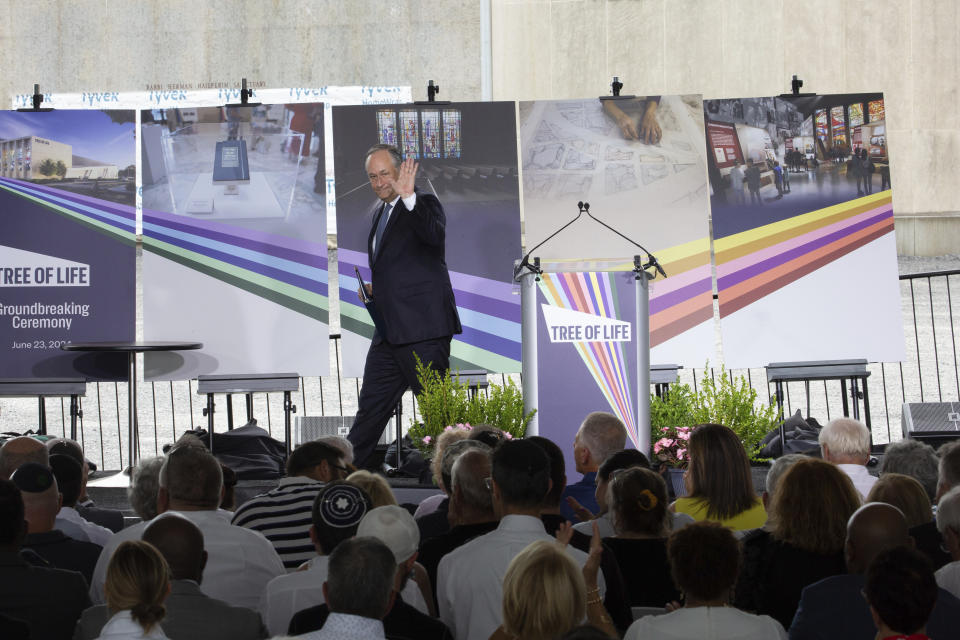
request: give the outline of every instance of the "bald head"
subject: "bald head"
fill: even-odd
[[[866,504],[853,513],[848,522],[845,552],[848,572],[854,574],[864,574],[875,557],[885,551],[898,546],[913,546],[913,541],[909,534],[906,518],[900,510],[893,506],[885,503],[875,502]]]
[[[491,491],[485,487],[485,479],[491,476],[491,454],[488,450],[469,449],[457,458],[452,467],[451,498],[450,508],[455,512],[459,524],[467,524],[494,520]]]
[[[142,539],[156,547],[169,564],[173,580],[188,579],[200,583],[207,556],[204,547],[204,539],[201,531],[194,523],[179,514],[167,513],[157,517],[143,530]]]
[[[48,452],[44,444],[27,435],[9,439],[0,449],[0,478],[9,479],[15,470],[27,462],[32,462],[46,466],[50,463]]]

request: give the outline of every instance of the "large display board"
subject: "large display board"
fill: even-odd
[[[706,101],[708,160],[719,305],[725,361],[728,367],[762,366],[770,362],[864,357],[872,361],[896,361],[904,358],[904,347],[882,94],[845,94],[797,98],[766,97]]]
[[[323,129],[323,104],[315,103],[262,105],[254,107],[206,107],[142,111],[144,336],[146,340],[184,339],[204,342],[202,352],[145,354],[145,376],[150,379],[183,379],[211,373],[262,373],[294,371],[303,375],[325,375],[328,371],[328,290]]]
[[[463,329],[451,344],[451,369],[484,369],[491,372],[520,371],[520,298],[512,283],[512,264],[520,255],[520,218],[514,102],[333,107],[334,154],[337,198],[338,266],[344,376],[360,376],[374,327],[368,313],[357,297],[356,267],[369,282],[367,243],[379,202],[369,183],[363,164],[365,152],[376,143],[396,144],[406,156],[420,161],[416,188],[438,196],[446,214],[446,260]]]
[[[133,110],[64,110],[46,113],[0,112],[0,327],[0,377],[85,377],[91,379],[113,379],[125,376],[125,357],[67,354],[58,347],[69,342],[132,340],[135,334],[135,131]]]
[[[651,362],[701,366],[714,352],[713,310],[709,234],[707,181],[703,145],[704,138],[701,97],[697,95],[653,96],[621,100],[575,100],[520,102],[520,114],[526,247],[534,247],[576,215],[578,201],[589,201],[591,213],[655,253],[670,277],[652,281],[650,295]],[[630,270],[638,248],[585,217],[538,249],[535,254],[545,260],[570,263],[572,270],[581,270],[583,261],[624,259],[618,270]]]

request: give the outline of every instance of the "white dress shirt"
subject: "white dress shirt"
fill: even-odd
[[[769,616],[750,614],[731,607],[696,607],[692,608],[682,608],[668,614],[645,616],[632,623],[624,636],[624,640],[767,640],[787,639],[787,635],[781,624]]]
[[[204,537],[204,547],[208,554],[208,559],[203,575],[201,590],[208,596],[222,600],[232,605],[256,609],[265,586],[272,578],[285,573],[282,562],[270,542],[259,532],[229,524],[216,510],[209,511],[182,511],[178,513],[197,525]],[[104,585],[109,558],[122,541],[141,539],[142,532],[148,523],[142,522],[115,533],[105,545],[95,568],[90,589],[91,600],[96,604],[104,604]]]
[[[149,633],[145,633],[142,626],[132,618],[130,610],[125,610],[117,613],[110,618],[101,630],[98,640],[169,640],[158,622],[153,626]]]
[[[856,464],[838,464],[837,466],[850,478],[858,492],[861,494],[861,498],[865,501],[867,496],[875,483],[878,481],[878,478],[870,474],[865,466]]]
[[[508,566],[512,559],[531,543],[540,540],[555,540],[545,532],[542,521],[538,518],[522,515],[508,515],[503,517],[497,529],[474,539],[443,557],[439,564],[437,576],[437,594],[440,617],[458,640],[487,640],[502,622],[502,584]],[[588,556],[579,550],[568,547],[567,551],[582,567]],[[602,598],[605,588],[601,575],[598,580]]]
[[[414,193],[409,196],[402,199],[404,204],[408,211],[412,211],[416,203],[416,193]],[[388,206],[390,207],[387,213],[387,222],[384,224],[388,224],[391,217],[396,207],[397,201],[401,199],[399,195],[394,198]],[[373,251],[376,252],[376,239],[375,236],[371,243]]]
[[[935,572],[936,581],[939,587],[949,592],[960,599],[960,561],[954,561],[945,565]]]
[[[92,542],[103,547],[114,534],[111,530],[86,520],[73,507],[61,507],[56,517],[54,528],[62,531],[69,537],[80,540]]]
[[[307,563],[307,569],[293,572],[274,578],[266,585],[260,603],[259,610],[271,636],[286,634],[291,620],[296,613],[304,609],[325,603],[322,587],[328,576],[329,556],[316,556]],[[430,615],[418,584],[412,580],[408,580],[400,593],[403,601],[426,615]]]
[[[331,612],[322,628],[296,637],[309,640],[381,640],[385,639],[382,621],[365,617]]]

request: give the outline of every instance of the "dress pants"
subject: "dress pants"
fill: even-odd
[[[384,341],[371,345],[366,359],[356,418],[347,437],[354,447],[354,465],[361,467],[373,451],[391,416],[405,391],[411,387],[415,394],[421,391],[416,374],[416,356],[425,364],[430,363],[441,375],[445,375],[449,367],[451,336],[402,345],[392,345]]]

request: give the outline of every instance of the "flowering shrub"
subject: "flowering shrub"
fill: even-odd
[[[671,467],[686,467],[689,461],[687,451],[692,427],[686,426],[674,427],[665,427],[661,432],[661,438],[653,444],[653,453],[657,459]]]

